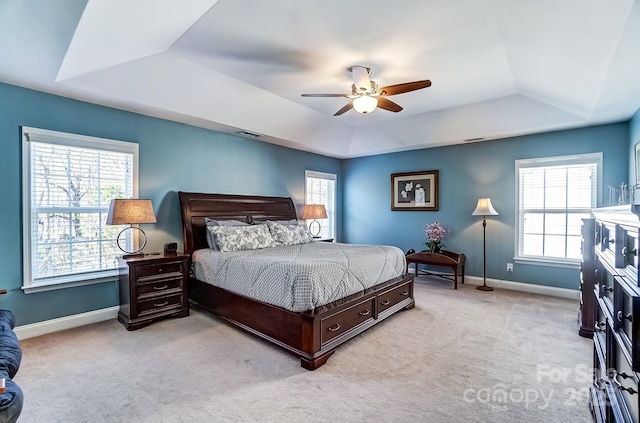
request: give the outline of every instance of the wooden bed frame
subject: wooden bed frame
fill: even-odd
[[[314,370],[323,365],[338,346],[395,313],[415,306],[413,287],[413,275],[406,274],[347,297],[309,311],[294,312],[227,291],[196,279],[190,273],[188,291],[190,303],[215,315],[227,322],[281,347],[300,358],[302,368]],[[207,248],[205,217],[221,220],[233,219],[248,222],[274,220],[285,220],[298,218],[291,198],[214,194],[179,192],[183,224],[184,252],[190,254],[201,248]]]

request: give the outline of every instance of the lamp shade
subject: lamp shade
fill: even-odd
[[[323,219],[327,218],[327,215],[325,207],[323,204],[312,204],[303,206],[302,219]]]
[[[491,215],[499,215],[492,205],[490,198],[479,198],[477,204],[476,208],[471,215],[484,215],[482,216]]]
[[[156,223],[156,218],[153,209],[151,200],[147,199],[112,199],[111,201],[106,223],[109,225],[133,224]]]
[[[366,95],[363,95],[353,100],[352,104],[354,109],[358,112],[364,114],[369,113],[376,109],[378,102],[377,98]]]

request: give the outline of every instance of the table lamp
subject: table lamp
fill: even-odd
[[[130,226],[125,228],[117,235],[117,245],[125,254],[122,258],[129,258],[145,255],[139,252],[146,246],[147,240],[145,232],[138,227],[133,226],[134,224],[157,223],[153,209],[151,200],[147,199],[112,199],[110,205],[108,214],[106,224],[111,225],[121,225],[125,224]],[[123,233],[127,230],[132,230],[137,229],[143,237],[142,245],[138,250],[129,251],[122,247],[120,239]]]
[[[325,207],[323,204],[312,204],[303,206],[302,219],[314,219],[309,225],[309,231],[313,238],[320,238],[321,226],[317,219],[326,219],[327,215]],[[314,230],[316,224],[318,228]]]

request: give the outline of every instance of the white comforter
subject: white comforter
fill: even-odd
[[[405,256],[398,247],[318,242],[313,243],[272,247],[255,250],[231,252],[222,252],[206,249],[195,251],[193,255],[193,271],[197,279],[239,294],[296,312],[309,310],[360,291],[401,275],[405,267]]]

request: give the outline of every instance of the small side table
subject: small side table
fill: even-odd
[[[438,253],[425,251],[409,253],[406,256],[406,266],[405,273],[407,273],[409,264],[414,263],[416,276],[421,275],[434,275],[454,281],[454,289],[458,288],[458,276],[461,276],[461,283],[464,284],[464,270],[466,258],[465,254],[442,250]],[[441,267],[446,267],[452,269],[453,275],[430,272],[426,270],[419,270],[419,264]]]
[[[187,297],[188,254],[154,254],[124,259],[119,257],[119,288],[120,310],[118,314],[118,320],[129,330],[135,330],[147,325],[158,319],[170,317],[184,317],[189,315],[189,309]]]

